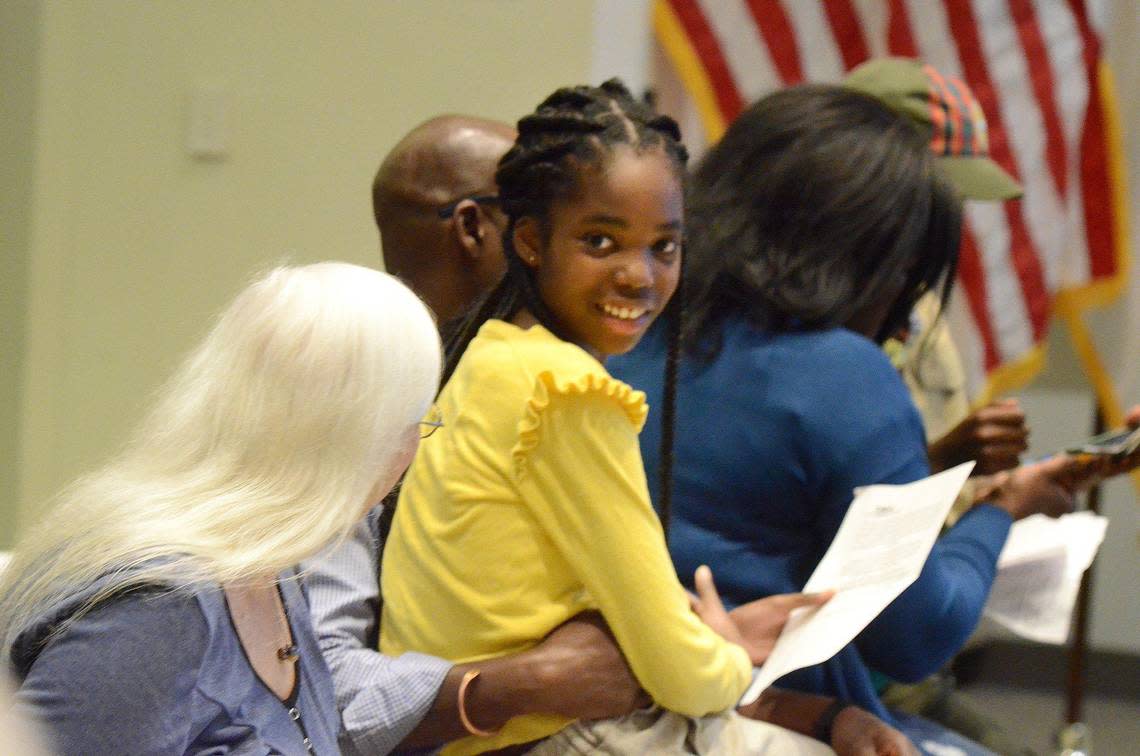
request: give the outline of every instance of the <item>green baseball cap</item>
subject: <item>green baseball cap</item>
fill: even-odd
[[[1021,185],[989,156],[988,128],[984,113],[970,88],[961,80],[942,75],[931,66],[907,58],[881,58],[865,62],[851,71],[842,85],[872,95],[909,119],[921,130],[930,134],[930,144],[947,176],[965,198],[979,200],[1004,200],[1018,198],[1024,193]]]

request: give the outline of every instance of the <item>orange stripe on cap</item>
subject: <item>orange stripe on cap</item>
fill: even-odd
[[[927,64],[923,69],[927,76],[930,83],[928,97],[932,126],[931,149],[938,155],[945,155],[947,146],[946,131],[946,113],[938,93],[941,88],[941,77],[936,70]]]
[[[964,109],[964,105],[960,93],[964,87],[961,82],[950,77],[945,77],[943,87],[946,95],[947,109],[951,121],[949,154],[957,156],[972,153],[965,149],[965,135],[969,128],[968,120],[970,113]]]

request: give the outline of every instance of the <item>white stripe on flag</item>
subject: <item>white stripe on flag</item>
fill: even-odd
[[[745,106],[761,96],[782,86],[782,82],[758,27],[754,19],[742,0],[700,0],[699,4],[716,38]]]
[[[921,59],[933,66],[944,75],[964,79],[955,41],[950,33],[945,6],[941,3],[932,3],[927,0],[906,0],[907,12],[913,37]]]
[[[821,3],[792,0],[783,0],[782,5],[792,27],[800,53],[800,64],[805,80],[820,82],[837,82],[843,77],[845,70],[840,52]]]
[[[1017,172],[1026,191],[1020,205],[1024,223],[1041,266],[1047,291],[1056,291],[1066,238],[1064,224],[1065,214],[1047,158],[1047,137],[1042,110],[1036,98],[1022,46],[1004,0],[972,0],[981,43]]]
[[[865,38],[871,58],[885,57],[889,53],[887,41],[889,17],[888,9],[884,0],[854,0],[853,4]]]
[[[1061,288],[1070,288],[1087,283],[1091,275],[1084,217],[1083,195],[1080,172],[1080,152],[1084,118],[1089,99],[1089,83],[1083,59],[1083,42],[1069,5],[1048,0],[1034,0],[1038,22],[1054,74],[1054,93],[1063,127],[1068,159],[1066,167],[1068,186],[1068,196],[1065,202],[1065,221],[1064,250],[1059,268],[1057,285]]]
[[[1034,339],[1020,282],[1010,260],[1010,234],[1004,209],[1000,204],[984,202],[966,202],[966,214],[974,231],[986,285],[986,304],[996,348],[1002,363],[1019,358],[1033,347]]]

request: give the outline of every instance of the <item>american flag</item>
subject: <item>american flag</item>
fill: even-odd
[[[947,317],[967,370],[968,393],[978,401],[1025,384],[1043,365],[1045,340],[1052,315],[1066,317],[1078,342],[1084,329],[1081,310],[1111,301],[1125,284],[1126,254],[1122,165],[1109,75],[1087,6],[1080,0],[654,0],[653,23],[660,51],[655,76],[665,110],[679,113],[690,145],[694,129],[712,143],[747,103],[782,86],[808,81],[839,82],[846,72],[871,57],[891,55],[918,58],[971,85],[989,122],[991,156],[1026,187],[1023,199],[1001,203],[967,202],[958,287]],[[1078,349],[1104,407],[1119,415],[1119,403],[1090,343],[1090,350]]]

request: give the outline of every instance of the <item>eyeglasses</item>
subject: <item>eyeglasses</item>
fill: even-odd
[[[467,200],[480,204],[499,204],[499,197],[496,195],[478,195],[476,196],[462,197],[447,205],[441,207],[437,209],[437,214],[439,218],[444,219],[450,218],[455,212],[459,204]]]
[[[425,439],[429,437],[444,425],[442,414],[437,405],[433,405],[424,420],[419,422],[420,432],[420,438]]]

